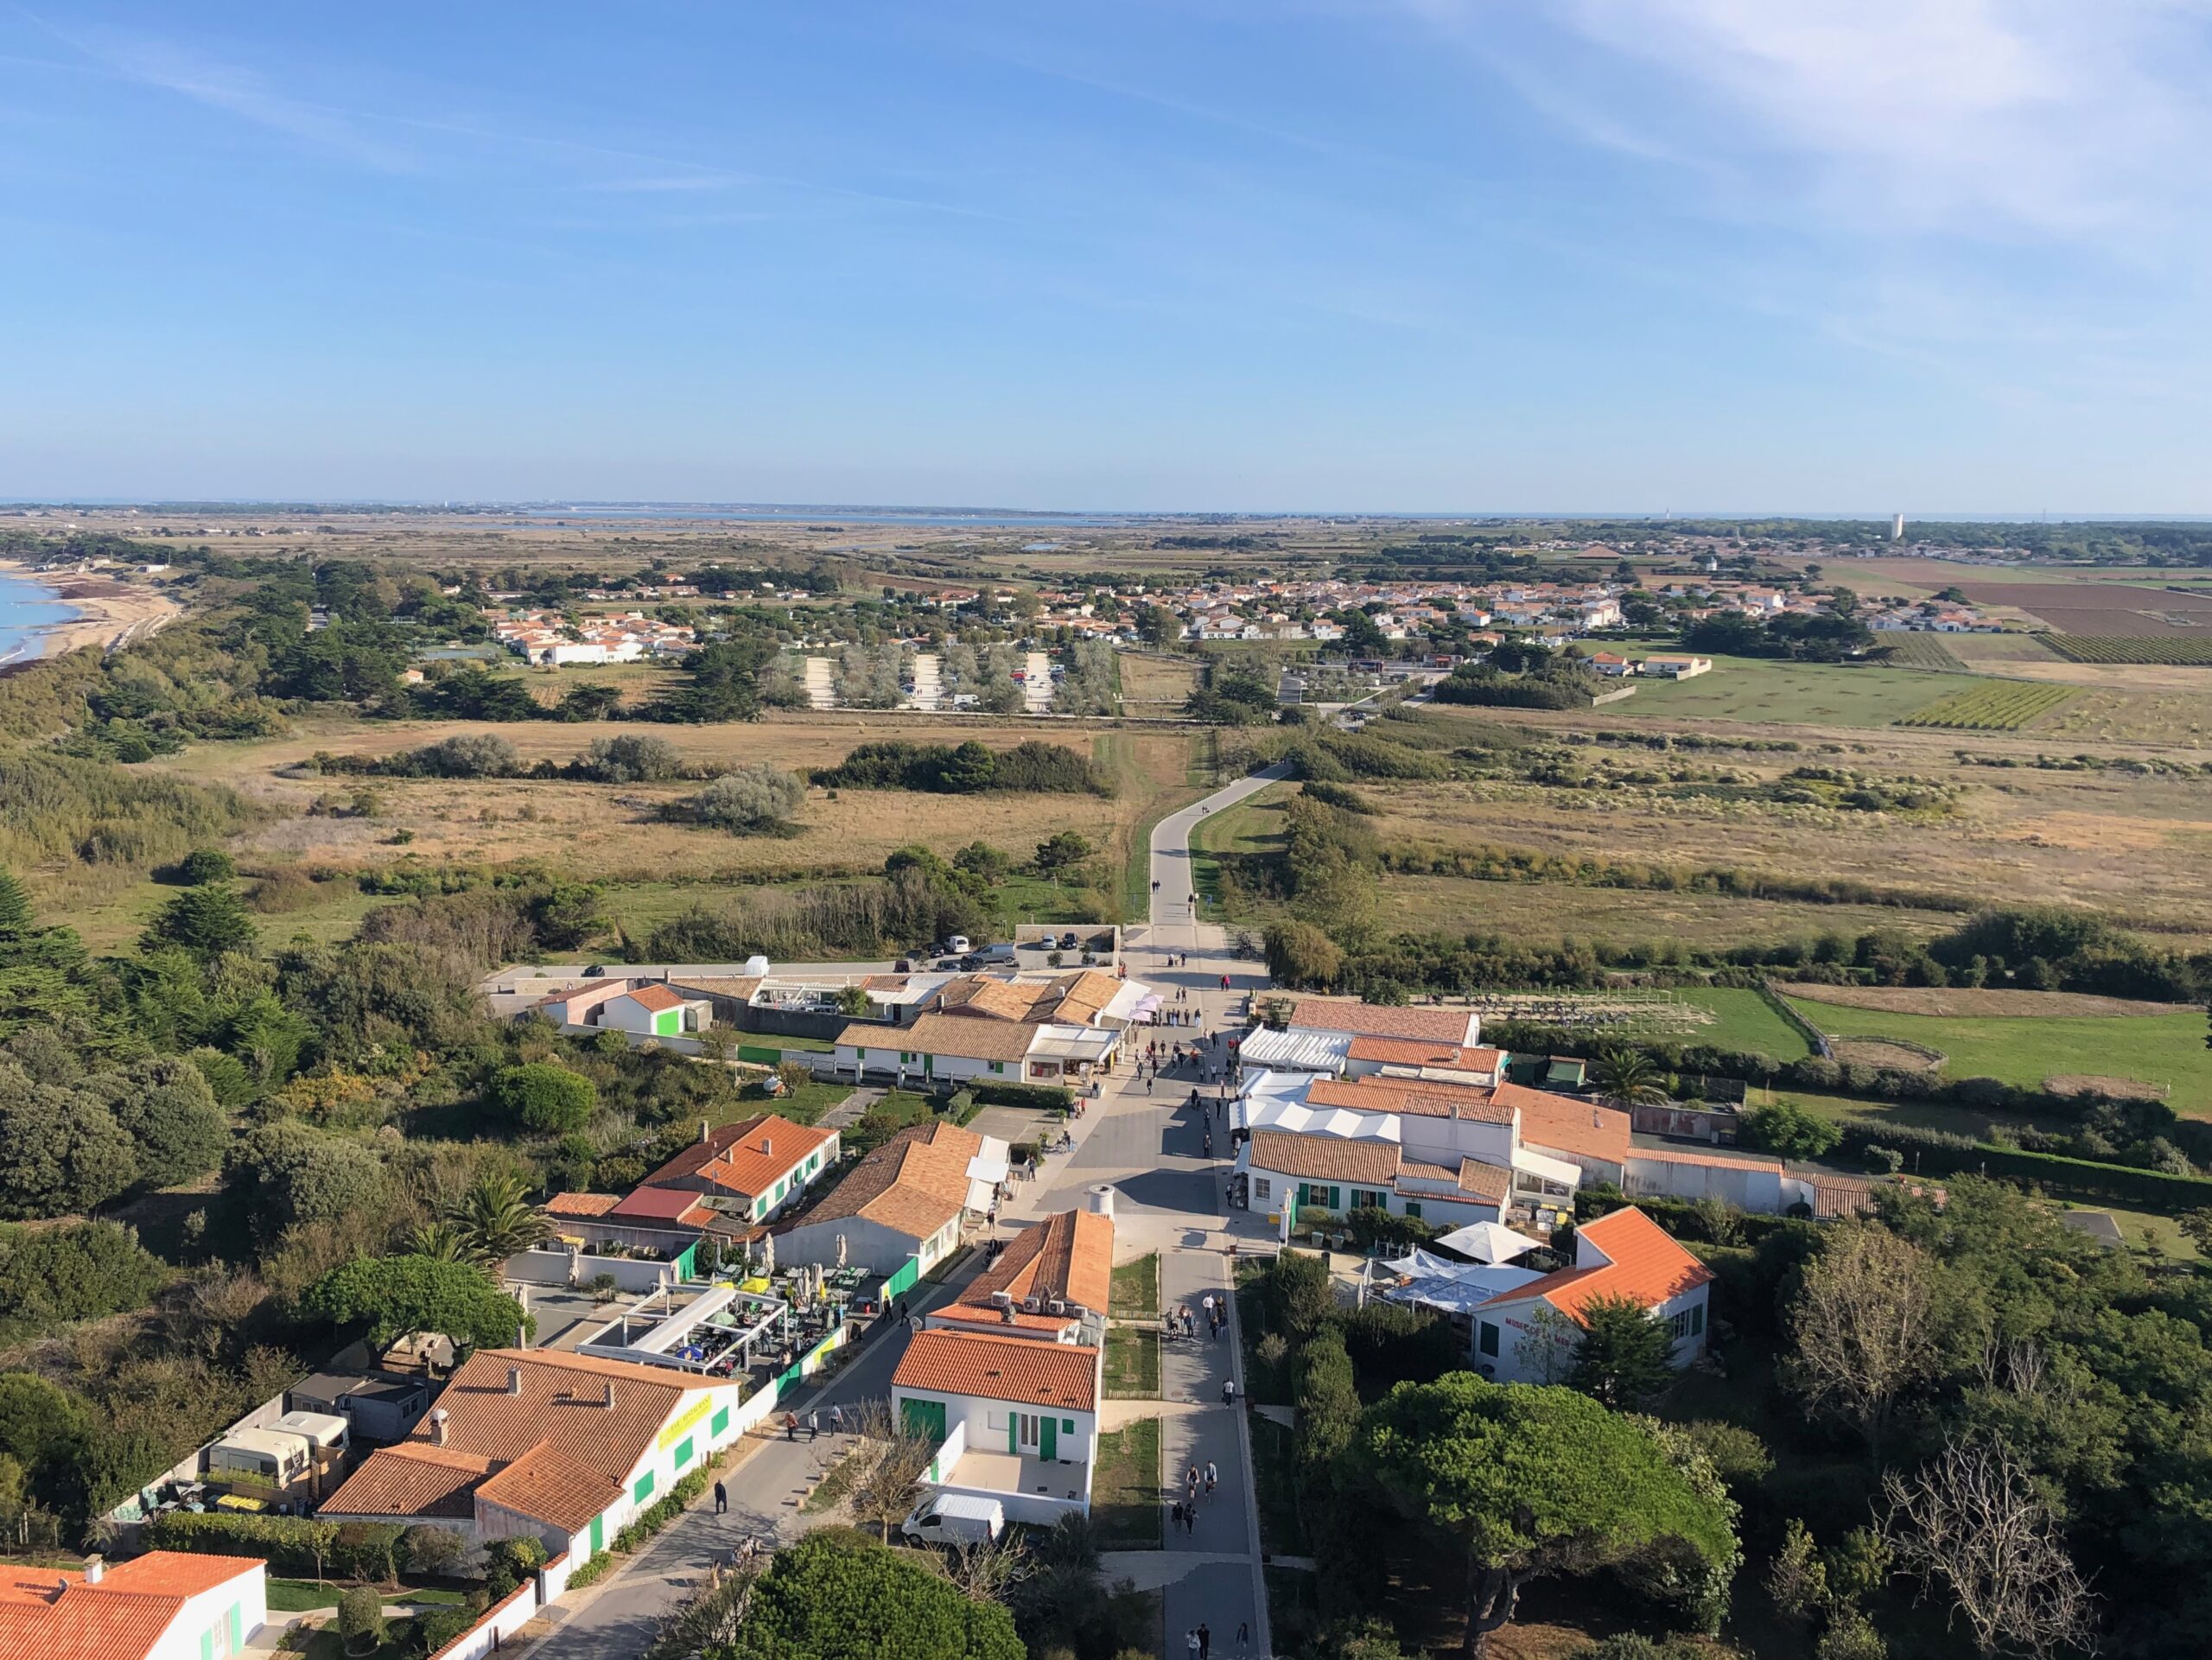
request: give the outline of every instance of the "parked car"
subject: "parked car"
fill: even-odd
[[[901,1525],[902,1534],[910,1544],[957,1547],[996,1540],[1005,1530],[1006,1521],[1003,1506],[999,1500],[965,1495],[941,1494],[918,1505]]]
[[[1075,932],[1067,932],[1061,936],[1058,943],[1060,950],[1066,951],[1077,949],[1079,943],[1079,937]]]
[[[963,935],[952,935],[945,943],[945,950],[948,954],[958,956],[969,953],[973,949],[969,938]]]

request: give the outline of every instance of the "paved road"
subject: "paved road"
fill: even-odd
[[[1115,1186],[1118,1258],[1160,1250],[1162,1299],[1197,1307],[1205,1293],[1227,1294],[1230,1237],[1265,1238],[1267,1231],[1223,1205],[1228,1137],[1223,1118],[1214,1116],[1216,1157],[1205,1155],[1207,1110],[1185,1105],[1195,1080],[1188,1071],[1163,1078],[1151,1094],[1126,1071],[1115,1077],[1074,1129],[1075,1151],[1052,1160],[1036,1182],[1015,1187],[1001,1207],[1001,1229],[1083,1204],[1086,1189],[1103,1181]],[[1242,1410],[1220,1404],[1223,1381],[1241,1376],[1241,1347],[1234,1324],[1218,1344],[1206,1339],[1166,1345],[1162,1365],[1162,1396],[1185,1408],[1163,1415],[1163,1466],[1178,1478],[1187,1465],[1214,1463],[1219,1480],[1213,1498],[1201,1501],[1196,1531],[1170,1537],[1147,1582],[1163,1588],[1170,1660],[1182,1660],[1185,1631],[1205,1622],[1220,1660],[1241,1660],[1235,1634],[1249,1621],[1253,1657],[1269,1653],[1247,1426]],[[753,1535],[785,1542],[828,1517],[800,1517],[796,1505],[815,1471],[834,1454],[830,1436],[817,1443],[765,1442],[727,1477],[731,1513],[718,1519],[702,1499],[615,1577],[588,1591],[560,1626],[529,1650],[530,1660],[636,1660],[664,1619],[689,1596],[709,1565]],[[1154,919],[1127,952],[1131,976],[1166,991],[1186,988],[1211,1033],[1241,1014],[1265,972],[1228,954],[1222,928],[1192,917],[1188,836],[1195,824],[1288,774],[1280,766],[1243,779],[1161,821],[1153,837]],[[897,1332],[878,1338],[823,1389],[797,1398],[798,1412],[884,1396],[906,1338]],[[945,1300],[968,1275],[909,1299],[915,1313]],[[1188,1044],[1197,1034],[1188,1028],[1162,1028],[1162,1037]],[[1171,953],[1189,964],[1166,968]]]

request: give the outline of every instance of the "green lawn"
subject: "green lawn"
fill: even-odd
[[[1808,1057],[1812,1049],[1802,1035],[1769,1005],[1757,990],[1732,988],[1687,988],[1676,992],[1678,1001],[1713,1013],[1714,1021],[1692,1029],[1686,1040],[1699,1044],[1763,1053],[1784,1061]]]
[[[1159,1256],[1156,1251],[1112,1269],[1110,1316],[1116,1318],[1153,1319],[1161,1309],[1159,1296]]]
[[[271,1612],[294,1613],[335,1606],[345,1588],[333,1583],[270,1577],[266,1582],[267,1606]]]
[[[1961,683],[1955,675],[1937,678],[1928,671],[1890,667],[1791,663],[1716,656],[1711,672],[1683,682],[1637,678],[1635,696],[1605,709],[1606,716],[1694,718],[1872,728],[1885,726]]]
[[[1099,1532],[1099,1545],[1107,1549],[1160,1549],[1164,1533],[1163,1498],[1160,1479],[1160,1426],[1158,1418],[1133,1420],[1117,1430],[1100,1434],[1093,1481],[1091,1517]]]
[[[1948,1018],[1905,1014],[1793,999],[1793,1006],[1831,1037],[1889,1038],[1934,1048],[1947,1056],[1942,1070],[1946,1077],[1989,1076],[2022,1087],[2039,1087],[2052,1075],[2107,1076],[2164,1086],[2169,1104],[2183,1115],[2212,1116],[2212,1051],[2205,1047],[2205,1017],[2200,1009],[2157,1015]]]
[[[1109,1329],[1104,1368],[1107,1396],[1113,1398],[1154,1399],[1159,1396],[1160,1380],[1160,1345],[1159,1334],[1147,1329],[1117,1327]]]
[[[763,1110],[773,1112],[797,1124],[813,1126],[825,1112],[842,1103],[852,1092],[851,1084],[812,1083],[800,1086],[796,1091],[772,1098],[750,1088],[741,1096],[743,1112],[734,1116],[748,1116]]]
[[[846,1152],[866,1152],[881,1144],[904,1127],[927,1123],[934,1115],[929,1101],[920,1094],[893,1089],[866,1110],[858,1123],[843,1132],[842,1143]]]

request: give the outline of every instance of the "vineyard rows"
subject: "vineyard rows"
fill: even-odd
[[[2019,729],[2074,696],[2076,688],[1993,678],[1938,698],[1900,718],[1896,724],[1906,727],[1943,728],[1980,731],[2008,731]]]
[[[2141,636],[2050,633],[2044,636],[2047,644],[2063,655],[2078,662],[2094,664],[2132,664],[2212,666],[2212,630],[2204,636]]]

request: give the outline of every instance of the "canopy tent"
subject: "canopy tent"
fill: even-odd
[[[1492,1221],[1468,1224],[1440,1237],[1433,1242],[1443,1248],[1475,1259],[1478,1262],[1492,1264],[1510,1262],[1540,1246],[1538,1243]]]
[[[1433,1307],[1452,1313],[1464,1313],[1546,1276],[1536,1270],[1504,1266],[1445,1264],[1452,1272],[1441,1275],[1416,1275],[1394,1284],[1376,1288],[1377,1293],[1389,1301]],[[1442,1260],[1416,1251],[1415,1255],[1433,1264]]]

